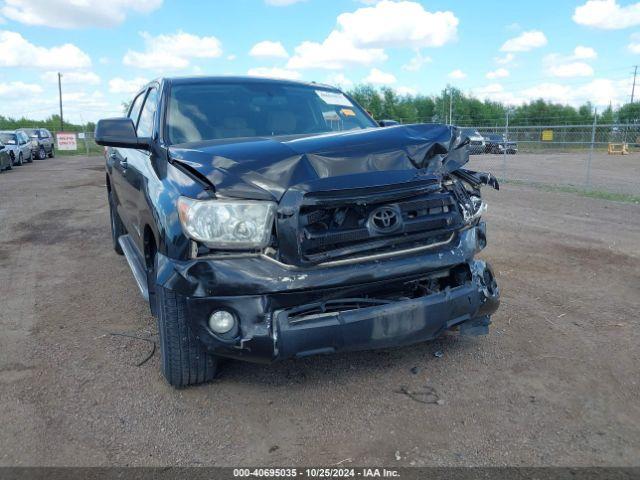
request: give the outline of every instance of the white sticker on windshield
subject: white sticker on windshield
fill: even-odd
[[[344,94],[337,92],[324,91],[320,90],[315,90],[316,94],[326,103],[330,105],[335,105],[351,107],[354,105],[350,101]]]

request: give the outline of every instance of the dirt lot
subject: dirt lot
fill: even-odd
[[[484,169],[492,172],[499,177],[515,180],[553,184],[573,185],[581,187],[585,186],[587,179],[587,172],[588,150],[583,150],[576,153],[541,153],[509,155],[473,155],[471,162],[473,168]],[[591,170],[591,186],[595,188],[613,192],[634,195],[640,195],[640,153],[634,153],[624,156],[595,152],[592,157]]]
[[[0,426],[0,465],[299,465],[370,465],[640,465],[640,206],[508,184],[499,192],[487,191],[489,246],[482,256],[495,265],[504,299],[489,336],[468,339],[453,336],[408,348],[311,358],[262,366],[229,361],[216,383],[180,391],[172,390],[160,376],[157,354],[141,367],[135,365],[148,354],[151,343],[109,334],[118,332],[154,338],[157,330],[123,258],[111,251],[102,158],[71,157],[40,161],[0,174]],[[619,175],[619,179],[638,184],[637,169]]]

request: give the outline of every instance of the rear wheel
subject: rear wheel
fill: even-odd
[[[162,372],[169,384],[177,388],[209,382],[215,378],[218,368],[219,359],[208,353],[205,347],[196,337],[188,324],[186,316],[186,302],[183,296],[156,284],[156,289],[158,313],[158,325],[160,341],[161,365]]]
[[[38,151],[38,159],[42,160],[46,158],[46,154],[45,150],[43,146],[40,146],[39,150]]]
[[[110,214],[110,218],[112,238],[113,247],[115,252],[120,255],[124,255],[122,249],[118,241],[119,237],[126,234],[126,230],[117,212],[111,191],[108,195],[108,199]]]
[[[18,156],[18,160],[17,164],[18,166],[22,166],[24,162],[23,161],[23,156],[21,152]]]

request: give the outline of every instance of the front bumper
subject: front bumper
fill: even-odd
[[[482,222],[476,226],[460,232],[450,244],[436,250],[373,261],[320,268],[293,268],[257,257],[202,259],[183,262],[160,257],[157,283],[186,297],[188,318],[193,331],[212,353],[223,356],[261,362],[324,353],[405,345],[435,338],[446,330],[459,325],[461,333],[486,333],[490,315],[499,307],[499,292],[490,267],[472,256],[485,246],[485,228]],[[453,288],[413,298],[400,297],[375,304],[328,312],[324,314],[294,315],[299,306],[312,306],[329,302],[348,303],[347,299],[375,299],[396,287],[426,277],[461,268],[468,272],[468,277]],[[233,312],[239,321],[239,331],[231,338],[216,336],[209,328],[207,322],[211,313],[219,308]]]

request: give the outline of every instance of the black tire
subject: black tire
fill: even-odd
[[[29,160],[28,158],[27,163],[32,163],[33,161],[33,152],[34,151],[30,150]]]
[[[108,197],[110,216],[111,231],[112,237],[113,248],[116,253],[120,255],[124,255],[122,249],[118,241],[119,237],[126,234],[126,230],[117,212],[113,198],[111,192],[109,192]]]
[[[7,165],[6,170],[12,170],[13,168],[13,162],[10,156],[9,158],[8,167]]]
[[[43,146],[40,146],[39,150],[38,151],[38,159],[43,160],[46,158],[46,152]]]
[[[205,347],[196,337],[188,324],[186,317],[186,301],[181,295],[160,286],[156,286],[158,313],[158,325],[160,341],[161,367],[162,372],[169,384],[177,388],[205,383],[214,379],[218,370],[218,358],[208,353]]]
[[[52,145],[51,150],[48,156],[50,157],[48,158],[54,158],[55,156],[55,151],[53,146]]]
[[[24,164],[23,160],[23,156],[21,152],[18,156],[18,160],[17,164],[18,166],[22,166]]]

